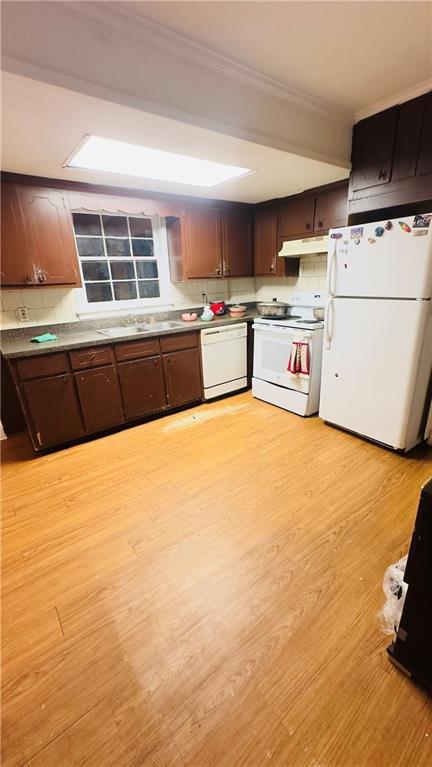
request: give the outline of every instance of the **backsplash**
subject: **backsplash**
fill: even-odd
[[[301,258],[300,263],[299,277],[276,278],[256,277],[256,300],[261,301],[276,298],[282,301],[289,301],[290,296],[294,293],[300,291],[319,291],[324,293],[326,288],[326,279],[327,255],[314,255]]]
[[[280,300],[288,300],[292,292],[312,290],[325,291],[326,256],[307,256],[300,260],[300,273],[298,278],[249,277],[245,278],[194,280],[188,282],[172,284],[172,296],[171,307],[174,311],[202,305],[202,292],[206,293],[211,300],[220,299],[230,303],[270,299],[274,297]],[[1,290],[0,295],[1,306],[0,325],[1,329],[21,328],[79,321],[77,314],[74,289],[34,288],[23,290]],[[20,307],[28,308],[29,322],[18,322],[15,311]],[[156,308],[150,313],[157,313]]]

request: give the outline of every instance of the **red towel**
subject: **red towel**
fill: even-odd
[[[293,341],[291,352],[288,363],[287,371],[293,374],[299,374],[310,375],[310,360],[309,343],[304,341]]]

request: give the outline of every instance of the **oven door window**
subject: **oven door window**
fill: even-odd
[[[290,374],[287,369],[292,347],[292,341],[298,339],[298,334],[267,331],[255,330],[254,363],[254,377],[297,391],[305,393],[309,393],[309,377]]]

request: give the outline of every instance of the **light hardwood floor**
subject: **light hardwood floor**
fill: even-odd
[[[432,458],[423,448],[404,458],[323,424],[318,418],[303,419],[255,400],[246,393],[35,459],[24,436],[8,440],[3,451],[3,765],[41,767],[129,767],[179,765],[230,767],[274,764],[289,767],[426,767],[432,764],[432,701],[391,665],[384,650],[390,639],[379,633],[376,615],[383,602],[381,583],[385,567],[404,553],[409,545],[421,484],[432,475]]]

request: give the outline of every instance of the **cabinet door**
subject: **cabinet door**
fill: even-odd
[[[222,277],[221,223],[220,209],[212,207],[198,207],[188,209],[184,216],[183,221],[185,228],[185,278],[191,278]]]
[[[254,214],[254,263],[255,275],[262,276],[277,275],[281,270],[283,265],[279,263],[283,260],[278,258],[277,219],[277,207],[270,205],[261,207],[255,209]]]
[[[79,272],[71,216],[65,202],[63,193],[59,190],[26,186],[18,186],[18,194],[23,221],[25,238],[34,281],[42,285],[80,285]]]
[[[346,226],[347,220],[348,190],[347,186],[343,186],[336,189],[325,191],[319,194],[316,199],[314,227],[315,232],[319,233],[327,231],[332,228]]]
[[[157,356],[123,363],[118,366],[119,377],[126,419],[136,418],[163,410],[166,406],[165,388],[161,357]]]
[[[12,184],[2,184],[1,197],[1,282],[3,286],[24,285],[30,280],[30,266],[26,244],[24,239],[23,224],[16,186]]]
[[[165,379],[167,403],[169,407],[174,407],[201,399],[202,393],[201,373],[199,355],[199,349],[188,349],[170,353],[163,355],[163,363]]]
[[[307,196],[287,200],[279,205],[278,216],[278,239],[290,238],[307,235],[313,233],[314,218],[315,200],[314,196]]]
[[[94,432],[120,424],[123,420],[123,414],[121,398],[116,369],[113,365],[88,370],[74,374],[84,419],[85,428],[87,432]]]
[[[386,184],[390,181],[392,160],[398,113],[399,107],[395,106],[361,121],[354,126],[353,133],[352,162],[351,185],[353,191],[378,185]]]
[[[400,106],[399,111],[392,171],[392,181],[408,178],[415,175],[425,103],[426,97],[422,96],[404,103]]]
[[[222,216],[222,237],[223,271],[224,276],[231,277],[251,276],[253,272],[252,237],[252,224],[251,213],[249,209],[235,208],[224,210]]]
[[[22,384],[22,390],[24,394],[24,399],[29,412],[32,423],[36,445],[43,448],[71,441],[83,435],[83,430],[79,406],[71,373],[63,375],[30,381]]]
[[[420,175],[432,173],[432,91],[426,95],[424,108],[423,121],[418,159],[417,171],[417,175]]]

